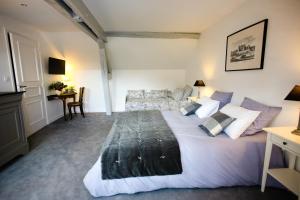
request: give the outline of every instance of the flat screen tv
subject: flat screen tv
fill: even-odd
[[[65,73],[65,60],[58,59],[50,57],[49,58],[48,66],[49,74],[59,74],[64,75]]]

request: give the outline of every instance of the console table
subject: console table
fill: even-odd
[[[75,92],[71,92],[67,93],[63,93],[59,95],[51,95],[47,96],[48,100],[49,101],[59,99],[63,101],[63,105],[64,119],[67,120],[66,109],[66,102],[68,98],[72,98],[73,100],[73,102],[75,102],[75,98],[77,93]]]

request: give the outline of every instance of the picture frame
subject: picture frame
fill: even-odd
[[[225,70],[226,72],[231,71],[258,70],[262,70],[264,65],[265,46],[266,42],[267,31],[268,23],[268,18],[258,22],[244,28],[227,36],[226,47]]]

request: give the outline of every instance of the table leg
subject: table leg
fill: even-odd
[[[73,108],[75,115],[76,113],[76,106],[74,106]],[[75,97],[77,96],[73,95],[73,102],[75,102]]]
[[[67,121],[66,110],[66,99],[63,99],[63,107],[64,117],[65,121]]]
[[[268,133],[266,147],[265,152],[265,156],[263,169],[263,173],[261,187],[261,192],[264,192],[267,178],[267,173],[269,166],[272,150],[272,145],[273,145],[271,141],[271,135],[272,134]]]

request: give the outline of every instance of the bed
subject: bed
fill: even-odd
[[[188,116],[182,116],[178,111],[162,111],[162,115],[177,139],[180,149],[182,169],[182,173],[174,175],[136,177],[117,179],[102,180],[101,155],[93,166],[85,176],[83,181],[85,186],[93,197],[110,196],[123,193],[131,194],[139,192],[143,192],[156,190],[164,188],[211,188],[235,186],[244,186],[259,185],[260,183],[263,165],[266,138],[266,134],[262,132],[252,136],[242,137],[236,140],[232,140],[225,134],[218,135],[217,137],[210,137],[198,128],[201,119],[194,115]],[[271,167],[281,167],[284,165],[283,156],[281,150],[277,148],[273,148],[273,155],[271,161]]]

